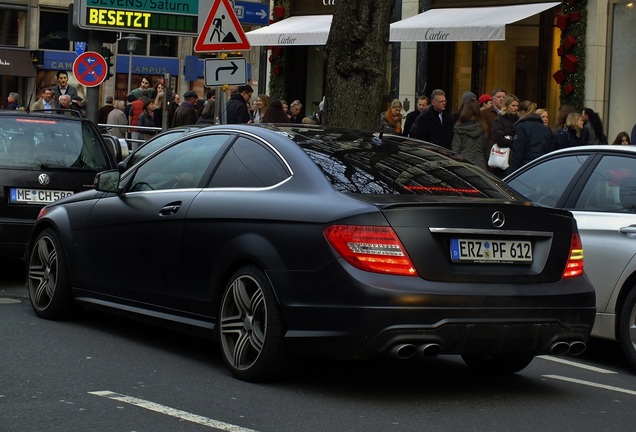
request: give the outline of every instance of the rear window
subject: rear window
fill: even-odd
[[[49,119],[40,117],[0,116],[0,166],[9,168],[46,169],[83,169],[100,171],[109,169],[109,164],[99,137],[94,130],[82,122],[76,121],[70,121],[53,117]]]
[[[369,133],[363,134],[353,130],[350,135],[346,130],[341,132],[299,129],[295,131],[286,130],[291,139],[298,143],[321,169],[325,175],[337,190],[344,193],[381,194],[409,194],[439,196],[487,197],[507,199],[521,199],[519,195],[498,179],[440,147],[407,139],[395,137],[381,139]]]

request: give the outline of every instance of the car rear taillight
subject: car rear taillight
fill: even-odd
[[[563,274],[563,278],[570,278],[577,277],[582,275],[584,270],[584,255],[583,251],[582,242],[579,234],[576,232],[572,234],[571,247],[569,257]]]
[[[389,274],[409,276],[418,276],[416,272],[410,258],[392,228],[388,227],[374,226],[334,225],[325,229],[324,234],[329,243],[343,259],[356,268],[367,271]]]

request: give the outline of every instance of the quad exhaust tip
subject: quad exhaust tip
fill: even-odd
[[[408,343],[394,345],[389,351],[389,355],[396,358],[404,360],[409,359],[417,355],[422,358],[428,358],[435,357],[441,354],[442,350],[442,346],[437,343],[426,343],[419,345]],[[572,355],[581,355],[586,349],[586,344],[581,341],[557,341],[552,344],[550,348],[550,353],[554,355],[561,356],[569,354]]]

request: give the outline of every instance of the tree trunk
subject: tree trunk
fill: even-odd
[[[382,106],[383,91],[387,88],[386,71],[390,20],[392,16],[395,0],[337,0],[326,48],[327,62],[325,104],[322,123],[330,126],[349,127],[374,131],[380,131],[380,113],[387,108]]]

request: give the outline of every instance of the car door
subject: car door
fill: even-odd
[[[282,216],[274,203],[285,193],[281,186],[292,176],[288,165],[271,146],[250,137],[240,136],[226,153],[216,169],[210,184],[197,195],[192,203],[184,232],[183,257],[179,287],[175,293],[174,304],[183,309],[194,311],[200,315],[208,316],[216,312],[211,306],[217,287],[210,286],[213,275],[225,272],[236,257],[230,255],[229,250],[247,260],[256,251],[248,249],[256,244],[263,245],[259,241],[279,229],[285,229],[281,225]],[[258,253],[269,254],[269,249],[262,249],[259,245],[256,249]]]
[[[99,200],[90,213],[85,232],[86,244],[98,245],[91,253],[90,259],[85,259],[82,269],[91,289],[108,295],[117,296],[149,304],[170,306],[170,292],[175,288],[180,262],[183,228],[190,204],[206,182],[213,166],[224,146],[231,137],[228,133],[195,136],[168,148],[145,161],[132,174],[132,178],[121,181],[127,189],[123,194],[108,196]]]
[[[629,155],[603,154],[593,169],[588,170],[588,174],[565,205],[575,215],[583,243],[586,272],[596,291],[598,313],[614,313],[613,306],[624,279],[635,270],[634,258],[636,254],[636,158]]]
[[[561,207],[568,197],[572,189],[584,171],[590,160],[590,152],[555,155],[554,157],[546,158],[537,161],[530,166],[517,171],[505,180],[511,187],[533,202],[551,207]]]

